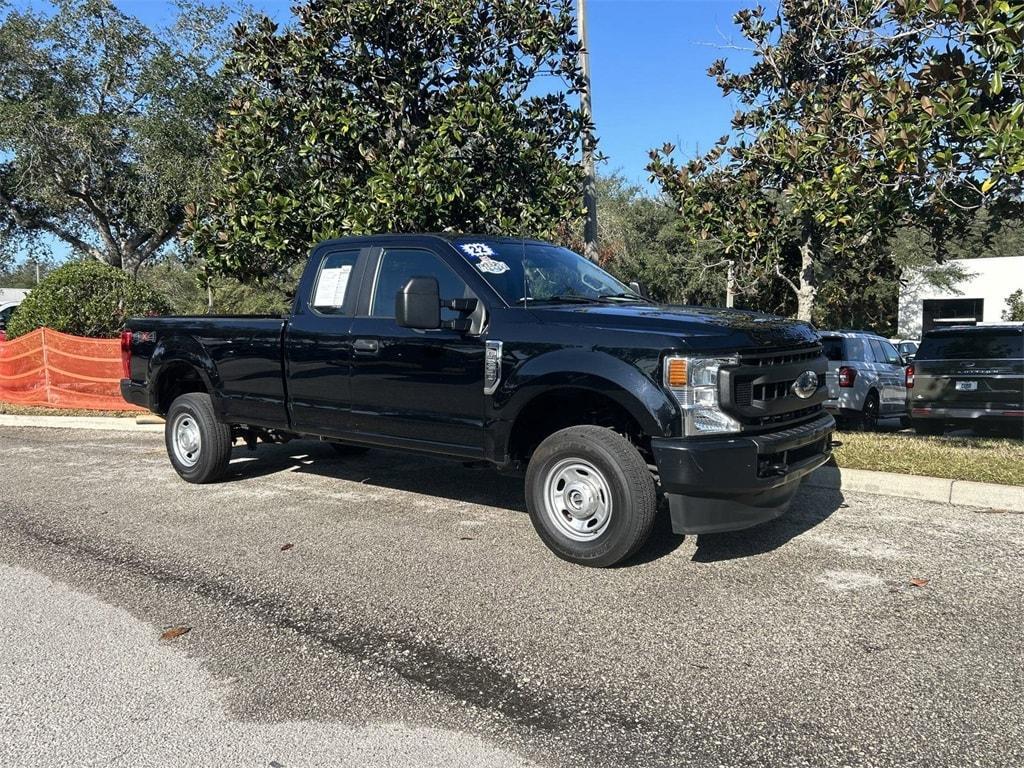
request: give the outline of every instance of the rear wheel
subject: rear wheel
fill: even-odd
[[[578,426],[561,430],[545,439],[531,457],[526,476],[526,498],[532,522],[542,540],[559,557],[578,564],[595,567],[611,566],[635,553],[649,537],[655,517],[656,491],[653,478],[642,456],[626,438],[606,428],[594,426]]]
[[[230,426],[219,422],[214,414],[211,397],[205,393],[189,393],[176,397],[167,414],[165,429],[165,442],[168,454],[174,468],[185,481],[199,484],[213,482],[221,478],[227,470],[233,443]]]
[[[880,407],[878,394],[872,391],[868,393],[860,415],[859,424],[860,429],[864,431],[874,431],[877,427]]]

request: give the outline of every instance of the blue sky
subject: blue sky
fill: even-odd
[[[743,66],[748,60],[746,53],[722,47],[743,43],[731,19],[737,10],[757,4],[753,0],[587,0],[591,59],[593,108],[602,153],[609,158],[598,173],[620,172],[629,180],[653,192],[645,171],[648,150],[669,140],[688,155],[707,149],[719,136],[729,132],[729,122],[736,105],[722,95],[705,70],[714,59],[724,56],[733,64]],[[122,9],[151,25],[167,24],[174,15],[174,5],[164,0],[115,0]],[[288,21],[290,3],[279,0],[251,0],[250,5],[282,22]],[[32,0],[21,0],[17,6],[40,5]]]
[[[756,6],[756,0],[587,0],[591,57],[593,108],[602,153],[609,157],[602,171],[620,170],[627,179],[647,186],[645,167],[648,149],[670,140],[688,155],[707,148],[727,130],[736,105],[724,98],[705,70],[714,59],[724,56],[739,65],[747,58],[743,52],[721,47],[743,43],[731,18],[740,8]],[[173,16],[173,4],[160,0],[117,0],[120,7],[149,24],[167,23]],[[277,0],[255,0],[251,5],[284,23],[290,18],[290,3]]]

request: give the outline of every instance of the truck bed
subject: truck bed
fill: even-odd
[[[133,332],[142,333],[147,341],[135,341],[133,360],[147,360],[146,380],[150,379],[150,373],[169,364],[166,354],[191,356],[195,360],[207,360],[212,364],[207,371],[218,405],[226,419],[284,428],[288,427],[288,419],[282,353],[282,339],[287,320],[279,316],[263,315],[218,316],[202,315],[134,318],[129,325]],[[143,378],[133,369],[133,378]]]

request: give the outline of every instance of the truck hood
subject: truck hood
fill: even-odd
[[[530,309],[541,322],[584,326],[612,331],[628,331],[673,337],[676,345],[704,349],[747,350],[790,347],[817,342],[819,336],[809,323],[750,311],[685,306],[684,305],[610,304],[571,304],[534,307]]]

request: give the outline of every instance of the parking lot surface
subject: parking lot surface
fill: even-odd
[[[541,546],[523,509],[521,480],[451,462],[380,451],[349,459],[314,441],[236,451],[231,478],[213,486],[188,486],[173,473],[159,435],[0,427],[0,763],[15,766],[113,765],[590,766],[1020,766],[1024,759],[1024,518],[1014,514],[804,488],[788,515],[758,529],[714,536],[674,537],[664,526],[634,561],[612,570],[588,570],[561,562]],[[160,634],[177,626],[191,630],[167,641]]]

